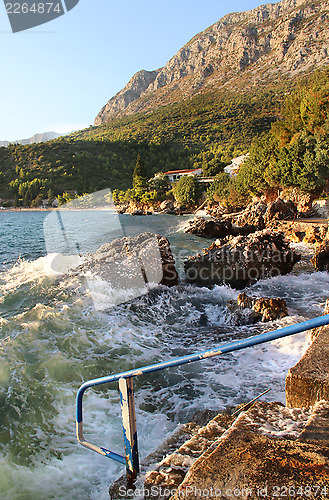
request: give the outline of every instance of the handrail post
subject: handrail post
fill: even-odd
[[[131,376],[128,378],[120,378],[119,381],[120,398],[122,415],[122,420],[124,441],[127,475],[127,479],[129,483],[133,482],[139,472],[139,460],[138,451],[137,432],[135,408],[133,384],[133,380]]]

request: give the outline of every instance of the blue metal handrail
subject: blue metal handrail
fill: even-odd
[[[108,376],[91,380],[83,384],[78,390],[76,404],[76,425],[77,439],[81,445],[120,463],[126,465],[128,479],[134,479],[139,471],[139,467],[135,410],[133,386],[132,379],[135,377],[177,366],[209,358],[271,341],[323,326],[329,325],[329,314],[300,323],[270,332],[261,334],[242,340],[235,341],[212,349],[189,355],[173,359],[168,361],[147,366]],[[88,388],[116,381],[119,381],[120,398],[121,404],[125,452],[125,456],[118,455],[105,448],[90,443],[84,439],[83,432],[83,420],[82,405],[84,393]]]

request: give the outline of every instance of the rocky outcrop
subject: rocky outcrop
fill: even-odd
[[[270,224],[276,221],[287,220],[294,220],[298,215],[298,211],[296,205],[291,200],[283,201],[280,197],[268,204],[263,201],[254,201],[248,205],[246,209],[237,217],[237,225],[249,224],[257,226],[259,230],[263,229]]]
[[[276,220],[292,220],[296,218],[298,214],[297,206],[290,200],[286,201],[286,202],[279,198],[276,199],[276,200],[270,203],[267,207],[266,214],[265,212],[264,219],[265,223],[267,223]]]
[[[286,235],[287,239],[295,243],[302,242],[314,246],[319,246],[323,244],[327,237],[328,225],[326,221],[318,221],[314,222],[311,220],[306,221],[300,220],[295,220],[291,223],[282,221],[276,222],[276,227],[280,230],[284,231]]]
[[[193,38],[161,69],[149,72],[143,70],[135,74],[125,87],[105,105],[96,118],[95,125],[100,125],[115,116],[126,115],[153,109],[159,106],[189,98],[191,95],[216,88],[230,87],[234,89],[245,90],[255,85],[261,85],[269,80],[278,80],[284,77],[293,77],[303,72],[311,71],[313,67],[329,64],[329,33],[325,28],[329,18],[328,9],[329,1],[315,2],[306,2],[302,0],[284,0],[275,4],[266,4],[247,12],[229,14]]]
[[[102,109],[95,120],[95,126],[99,125],[106,121],[109,117],[118,115],[127,108],[128,108],[130,104],[136,101],[154,81],[159,71],[148,71],[142,70],[135,74],[129,81],[126,86],[113,97],[108,102]]]
[[[325,271],[329,272],[329,239],[327,239],[323,241],[323,242],[317,249],[314,256],[311,260],[313,264],[316,271]]]
[[[238,297],[237,301],[230,301],[229,306],[228,304],[230,310],[239,316],[239,313],[244,312],[242,324],[246,324],[246,310],[250,313],[247,317],[248,323],[255,323],[261,321],[266,322],[278,320],[288,315],[287,306],[285,300],[280,298],[270,298],[264,297],[258,298],[253,296],[249,296],[243,291]]]
[[[188,226],[184,229],[185,233],[189,233],[205,238],[215,239],[218,238],[223,238],[229,235],[232,235],[232,223],[229,221],[214,220],[214,219],[207,220],[203,218],[199,217],[188,222]]]
[[[305,407],[309,408],[319,401],[324,400],[329,401],[329,326],[318,329],[316,338],[300,361],[293,367],[289,371],[286,380],[286,404],[290,407]]]
[[[329,486],[329,449],[325,446],[321,446],[285,439],[279,439],[253,432],[242,431],[233,430],[205,455],[193,465],[179,489],[170,499],[200,500],[206,496],[205,492],[209,492],[208,496],[216,500],[229,498],[247,500],[257,500],[261,498],[274,498],[281,493],[290,499],[297,498],[307,498],[304,494],[296,497],[296,492],[303,492],[306,484],[310,487],[306,491],[309,498],[315,500],[317,496],[309,492],[313,489],[321,492],[319,497],[323,500],[327,497],[327,493]]]
[[[159,245],[162,267],[162,278],[160,284],[167,286],[174,286],[178,284],[178,274],[175,265],[175,263],[168,239],[164,237],[157,235],[158,245]]]
[[[191,257],[184,263],[184,267],[187,281],[191,283],[196,283],[207,286],[226,283],[235,288],[240,289],[252,284],[261,279],[289,273],[301,257],[290,248],[282,233],[273,233],[269,230],[255,232],[248,236],[231,237],[221,240],[217,240],[201,254]]]
[[[259,227],[255,225],[247,224],[247,223],[242,226],[233,225],[230,219],[205,219],[201,217],[197,217],[196,219],[189,221],[187,226],[184,231],[201,237],[209,239],[224,238],[228,236],[236,236],[240,235],[245,236],[257,231]]]
[[[229,427],[235,419],[232,415],[219,414],[203,427],[199,427],[195,428],[193,435],[172,453],[167,455],[158,465],[154,470],[146,474],[144,488],[146,492],[146,496],[152,496],[152,490],[155,486],[159,492],[167,490],[167,494],[161,494],[156,498],[161,499],[169,498],[177,489],[180,486],[189,470],[198,458],[202,456],[208,449]]]
[[[135,237],[124,237],[102,245],[94,254],[88,254],[83,257],[83,262],[74,272],[85,277],[92,282],[97,281],[108,284],[115,302],[116,296],[120,303],[124,297],[137,296],[158,284],[169,286],[178,285],[178,276],[169,242],[166,238],[150,233],[142,233]]]
[[[316,210],[320,217],[327,219],[329,218],[329,200],[327,199],[325,200],[317,200],[313,201],[312,207]]]

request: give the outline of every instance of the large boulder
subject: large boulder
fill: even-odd
[[[137,236],[118,238],[109,243],[104,244],[94,253],[85,254],[82,258],[82,263],[74,269],[74,274],[85,278],[92,295],[96,308],[102,310],[121,303],[126,302],[146,293],[158,285],[174,286],[178,284],[178,276],[169,242],[166,238],[150,233],[142,233]]]
[[[187,282],[208,286],[223,284],[228,284],[234,288],[241,289],[261,279],[289,273],[302,256],[292,251],[282,232],[273,233],[269,230],[262,230],[247,236],[228,237],[222,240],[217,240],[200,254],[190,257],[184,264]]]
[[[296,205],[291,200],[283,201],[280,197],[268,204],[263,201],[256,200],[249,204],[245,210],[237,219],[237,224],[240,225],[247,224],[256,226],[260,230],[264,229],[269,223],[279,220],[294,220],[298,215],[298,211]]]

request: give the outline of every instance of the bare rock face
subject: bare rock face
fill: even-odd
[[[156,78],[158,71],[149,71],[141,70],[133,76],[124,88],[112,98],[108,102],[102,109],[95,120],[95,126],[100,125],[106,121],[109,117],[118,115],[128,107],[133,102],[137,100]]]
[[[308,497],[314,500],[318,497],[312,493],[311,486],[317,485],[317,491],[321,491],[318,498],[325,499],[329,488],[329,449],[325,446],[319,446],[286,439],[278,439],[245,431],[244,433],[230,433],[230,439],[222,439],[205,459],[197,461],[190,470],[179,490],[171,499],[178,500],[182,497],[186,500],[200,500],[206,497],[216,500],[229,498],[247,500],[255,500],[261,498],[274,498],[282,492],[289,499],[307,497],[303,495],[296,496],[296,491],[304,491],[305,485],[309,485]]]
[[[259,230],[264,229],[269,223],[280,220],[294,220],[298,215],[298,211],[296,205],[290,200],[284,201],[278,197],[276,200],[267,204],[262,201],[255,201],[249,204],[237,219],[237,223],[240,225],[245,224],[250,224],[258,227]]]
[[[293,251],[284,237],[284,233],[273,233],[269,230],[255,232],[248,236],[231,237],[221,240],[217,240],[200,254],[189,258],[184,264],[186,279],[189,282],[207,286],[226,283],[235,288],[240,289],[252,284],[261,279],[289,273],[295,264],[302,257]]]
[[[190,40],[163,68],[151,72],[142,70],[135,75],[122,90],[107,103],[96,118],[95,125],[100,125],[115,116],[126,115],[153,109],[158,106],[185,99],[201,91],[207,91],[225,86],[235,88],[240,85],[244,89],[249,85],[261,84],[268,79],[279,80],[282,76],[293,77],[300,73],[310,71],[314,66],[319,67],[329,63],[329,33],[326,27],[329,17],[328,10],[329,0],[318,2],[306,2],[302,0],[284,0],[273,5],[269,3],[247,12],[229,14]]]
[[[261,201],[260,202],[256,201],[249,204],[245,210],[238,216],[237,220],[237,224],[241,226],[245,224],[256,226],[260,230],[264,229],[265,227],[264,217],[267,210],[267,204]]]

